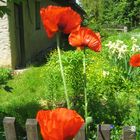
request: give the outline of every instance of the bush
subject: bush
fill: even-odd
[[[43,109],[43,104],[45,100],[47,103],[47,98],[45,95],[45,90],[42,79],[40,77],[40,68],[30,68],[30,70],[26,70],[26,71],[19,75],[15,75],[13,79],[9,81],[8,81],[7,85],[10,89],[11,87],[11,92],[9,92],[3,88],[1,89],[0,90],[0,103],[1,101],[0,108],[0,139],[5,139],[3,136],[3,126],[2,122],[4,117],[6,116],[15,117],[16,119],[16,123],[18,136],[23,137],[26,135],[25,130],[25,123],[27,118],[35,118],[38,110]],[[45,107],[48,109],[46,105]],[[17,139],[21,139],[23,138],[19,138]]]
[[[2,85],[6,84],[8,80],[12,78],[12,73],[10,72],[13,72],[9,69],[4,68],[0,68],[0,85]]]
[[[88,126],[88,130],[89,139],[94,137],[96,137],[96,124],[107,123],[114,124],[118,129],[118,133],[114,133],[114,136],[117,140],[119,132],[120,125],[129,124],[132,117],[135,110],[136,102],[136,95],[138,95],[140,91],[139,86],[140,83],[136,81],[132,81],[129,79],[122,77],[123,71],[120,71],[119,67],[111,64],[109,58],[105,55],[106,50],[103,46],[103,51],[100,53],[95,53],[90,50],[86,50],[86,65],[87,83],[88,105],[88,116],[91,116],[93,119],[93,123]],[[28,70],[24,73],[16,76],[13,80],[9,81],[7,85],[13,88],[12,93],[13,94],[9,94],[5,91],[0,90],[4,93],[1,97],[0,95],[0,100],[2,103],[0,106],[0,110],[1,115],[0,119],[2,120],[5,115],[10,116],[15,116],[17,120],[19,131],[23,135],[23,130],[26,118],[34,118],[36,114],[39,109],[50,109],[58,107],[66,107],[63,85],[61,77],[57,52],[55,50],[51,55],[49,60],[46,65],[36,68],[32,68]],[[63,52],[62,50],[62,61],[66,78],[67,87],[70,100],[73,109],[74,109],[80,114],[84,117],[84,85],[83,62],[83,51],[73,51]],[[133,125],[136,125],[135,120]]]
[[[122,77],[123,73],[118,67],[114,65],[114,66],[110,64],[110,60],[108,60],[106,56],[102,53],[97,54],[87,49],[86,59],[87,77],[87,82],[88,104],[88,115],[93,117],[94,125],[88,126],[92,133],[95,129],[97,124],[105,123],[109,123],[118,126],[124,125],[126,120],[128,120],[127,116],[129,116],[132,108],[134,108],[135,104],[135,95],[138,94],[137,86],[136,88],[137,83],[133,83],[130,79],[125,79]],[[72,108],[76,110],[84,117],[84,91],[83,87],[84,83],[83,68],[83,64],[82,60],[83,56],[83,51],[69,51],[67,52],[62,52],[62,59],[66,77],[67,85],[69,96],[72,106]],[[59,67],[58,57],[56,52],[54,52],[51,57],[49,63],[42,69],[43,73],[42,77],[44,77],[47,89],[47,93],[51,95],[56,95],[52,100],[59,100],[65,99],[63,93],[63,86],[60,74]],[[92,135],[91,137],[93,137],[93,133]],[[57,99],[54,98],[57,97]]]

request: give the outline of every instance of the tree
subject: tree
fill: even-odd
[[[102,24],[117,25],[126,25],[131,26],[138,25],[140,21],[140,0],[82,0],[80,1],[82,6],[87,13],[89,21],[90,23],[92,19],[94,22]]]

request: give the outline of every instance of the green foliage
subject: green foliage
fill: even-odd
[[[5,6],[0,6],[0,18],[2,18],[4,14],[7,14],[11,11]]]
[[[96,1],[88,0],[81,0],[81,4],[83,8],[87,13],[86,22],[88,25],[92,25],[96,26],[96,24],[101,24],[104,28],[104,24],[106,28],[106,26],[116,26],[125,25],[129,27],[136,26],[140,25],[139,24],[140,18],[140,1],[138,0],[124,0],[120,1],[112,0],[100,0]]]
[[[134,80],[138,80],[139,74],[139,68],[134,68],[130,66],[129,62],[131,55],[132,55],[139,52],[140,50],[140,45],[139,47],[137,38],[133,37],[129,37],[127,36],[122,40],[120,40],[118,39],[112,42],[111,40],[104,46],[108,47],[108,51],[106,52],[107,56],[110,61],[110,64],[111,62],[113,66],[114,65],[118,66],[118,68],[122,71],[123,71],[122,77],[123,76],[125,78],[131,78],[131,80],[136,81]]]
[[[120,139],[119,138],[121,126],[126,125],[134,125],[138,126],[138,111],[138,106],[137,102],[139,101],[138,96],[140,92],[140,80],[133,80],[129,78],[124,77],[124,71],[122,71],[118,65],[111,63],[113,61],[109,57],[108,49],[105,45],[109,40],[114,41],[117,39],[123,40],[127,45],[132,45],[130,40],[131,34],[138,34],[135,32],[129,34],[122,34],[111,36],[105,41],[103,43],[103,47],[102,52],[98,53],[93,52],[87,49],[86,52],[86,68],[87,80],[88,112],[88,116],[91,116],[93,121],[92,123],[88,125],[88,133],[89,139],[96,139],[96,125],[104,123],[112,124],[116,127],[112,132],[114,140]],[[10,93],[3,89],[0,89],[1,94],[0,95],[0,117],[1,123],[4,116],[15,116],[17,120],[17,125],[21,136],[25,136],[24,128],[25,120],[28,118],[35,118],[37,111],[41,109],[50,109],[58,107],[65,107],[66,105],[62,80],[61,77],[58,59],[58,55],[55,50],[50,56],[50,58],[46,64],[46,65],[39,67],[31,68],[23,73],[24,74],[17,75],[11,80],[6,85],[12,88]],[[84,117],[84,89],[83,60],[83,51],[68,51],[66,52],[62,51],[62,61],[64,68],[68,93],[73,110],[74,109],[80,114]],[[2,131],[2,124],[0,124],[0,131]],[[137,78],[140,78],[138,75]]]
[[[8,2],[19,3],[23,1],[24,0],[11,0],[3,1],[5,0],[0,0],[1,5],[0,6],[0,18],[1,18],[6,14],[10,14],[10,10],[7,6],[7,2],[10,3]]]
[[[97,54],[87,49],[86,53],[87,81],[88,105],[88,115],[93,117],[94,124],[89,125],[89,129],[92,134],[87,134],[93,138],[93,130],[96,134],[96,125],[100,123],[108,123],[112,124],[113,123],[116,127],[124,125],[126,120],[128,120],[127,116],[129,116],[131,109],[135,107],[135,95],[139,93],[139,92],[136,86],[137,84],[135,81],[134,83],[128,79],[124,79],[122,76],[124,71],[120,71],[119,67],[112,65],[104,53]],[[62,59],[63,65],[65,69],[65,72],[70,100],[72,105],[72,108],[76,110],[84,117],[84,93],[83,84],[84,86],[83,79],[83,65],[82,67],[83,52],[75,51],[76,52],[70,51],[62,54]],[[53,95],[56,94],[57,99],[59,99],[61,94],[63,97],[62,82],[60,76],[59,66],[57,53],[55,51],[51,57],[49,62],[43,69],[45,75],[42,76],[47,80],[45,82],[47,87],[51,89],[51,93],[49,93],[49,90],[46,92]],[[120,134],[118,129],[118,133],[113,132],[116,138]],[[55,91],[52,88],[54,87]],[[57,100],[54,97],[53,99]]]
[[[25,123],[27,118],[35,118],[37,111],[44,108],[44,103],[46,109],[50,107],[47,106],[50,102],[47,102],[47,98],[45,93],[45,85],[44,85],[42,80],[40,77],[40,69],[38,68],[30,68],[30,70],[25,71],[24,74],[16,75],[15,74],[14,79],[10,80],[7,84],[7,87],[12,90],[9,92],[3,88],[4,89],[0,89],[0,102],[1,100],[0,109],[0,133],[3,129],[3,125],[2,122],[4,117],[7,116],[12,116],[16,117],[16,124],[18,131],[18,135],[21,136],[25,136]]]
[[[83,91],[83,80],[81,80],[82,66],[82,53],[70,51],[68,52],[61,52],[63,53],[62,57],[62,61],[64,69],[66,80],[68,90],[69,98],[72,98],[74,95],[72,97],[72,94],[74,91],[75,95],[75,96],[80,97],[78,96],[81,91]],[[64,98],[64,91],[61,77],[60,73],[60,69],[58,60],[58,56],[57,52],[54,52],[51,57],[50,60],[44,68],[43,66],[42,73],[43,75],[40,76],[45,78],[44,79],[47,89],[46,89],[47,94],[49,94],[52,98],[50,99],[54,101],[56,100],[55,98],[57,97],[57,102],[60,98],[61,101],[63,96],[63,104],[65,103]]]
[[[12,78],[12,74],[10,69],[2,68],[0,68],[0,86],[6,84],[8,80]]]
[[[140,40],[138,37],[139,33],[139,29],[137,29],[133,31],[125,34],[124,33],[112,36],[111,36],[102,44],[106,44],[109,41],[111,41],[115,42],[116,40],[120,40],[124,42],[127,46],[127,50],[121,60],[117,60],[115,63],[114,59],[116,54],[114,54],[111,56],[109,55],[111,55],[108,50],[109,50],[107,46],[105,48],[105,54],[108,59],[109,60],[111,65],[115,66],[120,70],[122,79],[126,82],[127,81],[129,81],[129,85],[127,85],[126,89],[130,88],[130,93],[132,93],[133,94],[129,94],[129,102],[131,102],[130,111],[129,115],[125,116],[125,118],[123,122],[125,122],[126,125],[132,125],[132,124],[136,126],[137,130],[137,136],[140,136],[140,126],[139,122],[140,116],[139,112],[140,108],[139,105],[140,97],[139,99],[140,86],[139,88],[140,77],[139,72],[140,74],[140,69],[138,68],[133,68],[129,66],[129,60],[131,55],[136,53],[139,52],[140,46],[139,47]],[[133,46],[137,46],[138,51],[132,51]],[[127,68],[125,65],[125,58],[127,61]],[[137,139],[139,139],[138,137]]]

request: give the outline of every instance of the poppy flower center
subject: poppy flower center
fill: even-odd
[[[64,24],[60,23],[58,25],[59,30],[62,31],[65,29],[66,24],[62,23]]]

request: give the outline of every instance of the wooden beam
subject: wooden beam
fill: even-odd
[[[27,140],[39,140],[39,136],[37,123],[36,119],[27,119],[26,124],[26,130],[27,136]]]
[[[125,126],[124,125],[123,130],[122,140],[136,140],[136,127],[134,126]]]
[[[15,127],[15,117],[5,117],[3,120],[4,129],[6,140],[17,140],[16,132]]]
[[[110,136],[111,136],[110,132],[112,128],[112,125],[108,124],[101,124],[103,125],[98,125],[97,128],[97,140],[110,140]]]
[[[85,140],[85,125],[83,125],[80,129],[76,136],[75,136],[74,140]]]

